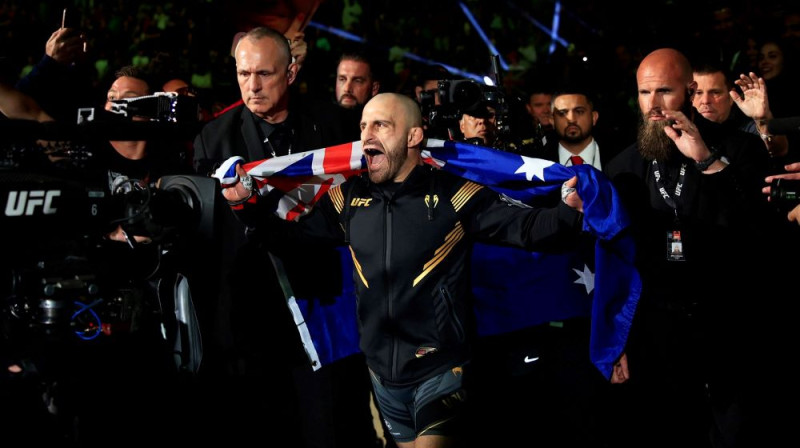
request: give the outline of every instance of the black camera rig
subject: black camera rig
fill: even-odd
[[[497,149],[525,155],[533,155],[541,146],[541,140],[528,136],[529,130],[519,125],[522,121],[518,115],[524,114],[524,100],[512,95],[508,95],[501,89],[502,83],[496,56],[492,58],[492,71],[487,77],[492,81],[481,83],[471,79],[444,79],[438,81],[437,89],[420,93],[420,110],[427,126],[426,132],[428,137],[444,139],[457,139],[460,135],[459,122],[465,112],[477,117],[476,111],[483,114],[489,107],[493,110],[496,130],[495,139],[491,146]]]
[[[157,92],[151,95],[142,96],[109,101],[109,112],[125,119],[131,120],[136,117],[150,121],[169,123],[190,123],[197,122],[199,118],[199,106],[195,97],[184,95],[180,95],[174,92]],[[78,112],[78,123],[94,120],[95,112],[93,108],[80,108]]]
[[[0,224],[4,230],[0,245],[5,256],[0,262],[0,337],[21,357],[40,355],[40,348],[49,344],[68,347],[136,331],[151,323],[167,329],[169,339],[183,348],[176,355],[177,367],[195,370],[200,364],[199,334],[195,324],[174,321],[179,301],[186,299],[186,284],[176,281],[189,258],[180,253],[188,247],[208,247],[216,238],[218,184],[214,178],[196,175],[169,175],[135,188],[110,190],[107,180],[87,175],[84,169],[96,156],[97,139],[160,134],[173,136],[182,131],[176,123],[122,122],[109,126],[103,123],[85,123],[77,125],[36,124],[7,120],[0,122],[0,198]],[[166,297],[158,291],[162,277],[175,286],[174,297]],[[131,236],[129,245],[107,238],[116,228]],[[146,237],[147,244],[136,244],[134,235]],[[41,139],[51,140],[51,144],[41,145]]]
[[[778,209],[787,213],[800,204],[800,180],[795,180],[779,178],[778,179],[774,179],[770,186],[770,200]]]

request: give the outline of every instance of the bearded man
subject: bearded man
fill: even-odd
[[[612,160],[605,170],[617,188],[631,216],[636,240],[636,263],[642,277],[643,289],[626,349],[630,380],[618,389],[625,391],[619,402],[630,446],[741,446],[747,446],[749,436],[760,432],[748,406],[760,402],[755,386],[759,378],[752,364],[742,360],[741,353],[764,350],[758,331],[743,332],[757,324],[762,307],[752,305],[772,293],[772,286],[760,281],[769,252],[777,247],[766,240],[776,224],[757,191],[769,164],[759,137],[705,120],[690,104],[696,86],[688,59],[676,49],[660,48],[645,56],[637,70],[638,100],[641,113],[637,141]]]

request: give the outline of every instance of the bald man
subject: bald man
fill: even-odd
[[[740,330],[753,323],[753,317],[748,318],[743,309],[770,288],[753,280],[760,278],[767,245],[763,237],[770,227],[765,202],[757,195],[769,162],[759,137],[706,120],[691,105],[691,96],[697,87],[688,59],[676,49],[661,48],[645,56],[637,70],[638,102],[641,113],[637,141],[613,159],[606,169],[631,215],[637,244],[637,266],[643,277],[643,290],[626,349],[630,379],[623,389],[630,388],[631,397],[624,431],[633,446],[709,446],[711,439],[722,438],[727,443],[742,442],[749,428],[746,394],[750,393],[751,370],[741,354],[754,340]]]
[[[366,356],[379,409],[399,447],[445,447],[462,441],[461,416],[465,407],[465,366],[470,360],[471,309],[468,301],[469,281],[468,255],[473,241],[480,240],[508,244],[533,250],[567,244],[581,232],[582,201],[574,192],[553,209],[529,208],[511,204],[490,189],[423,164],[421,154],[424,138],[420,108],[410,97],[387,92],[373,97],[365,106],[360,124],[362,149],[367,163],[368,178],[354,177],[325,194],[309,215],[297,223],[272,220],[254,230],[272,248],[309,238],[340,244],[349,243],[355,267],[361,349]],[[249,194],[240,183],[223,191],[229,201],[236,202]]]

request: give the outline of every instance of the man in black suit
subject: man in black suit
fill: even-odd
[[[370,382],[362,354],[354,355],[313,372],[305,355],[279,279],[286,278],[297,298],[332,299],[338,295],[342,284],[339,253],[333,248],[318,248],[299,250],[297,256],[281,255],[284,272],[274,266],[270,254],[245,240],[245,228],[226,207],[221,228],[222,248],[220,267],[221,274],[217,322],[222,358],[215,366],[223,369],[223,385],[233,389],[219,397],[225,409],[219,417],[226,418],[230,429],[225,431],[249,444],[253,436],[279,432],[299,435],[292,446],[342,447],[347,446],[373,446],[378,440],[374,430],[369,404]],[[300,67],[291,60],[289,43],[284,36],[270,28],[260,27],[247,32],[238,42],[235,49],[236,71],[243,102],[205,125],[194,141],[195,168],[200,174],[210,173],[217,164],[232,156],[242,156],[249,162],[348,142],[336,116],[318,108],[305,108],[290,99],[290,89]]]
[[[590,93],[579,88],[561,90],[555,93],[552,101],[553,123],[558,139],[547,142],[540,157],[568,166],[576,164],[589,164],[600,170],[610,161],[615,152],[609,147],[602,152],[594,135],[595,127],[599,118],[599,113],[594,107],[594,102]]]
[[[504,446],[524,445],[530,438],[531,430],[535,431],[538,442],[544,445],[589,446],[604,446],[613,440],[613,436],[606,428],[609,382],[624,382],[623,378],[605,379],[590,359],[591,302],[593,289],[587,287],[585,295],[578,295],[582,300],[573,302],[573,296],[552,298],[553,302],[571,303],[571,309],[559,320],[546,322],[511,332],[480,338],[474,363],[483,383],[491,385],[490,391],[478,386],[476,416],[484,422],[493,421],[514,428],[526,428],[519,431],[506,431],[502,435],[492,434],[493,440]],[[600,149],[592,134],[599,115],[594,109],[589,93],[578,88],[556,92],[552,98],[552,127],[558,139],[550,138],[546,145],[530,155],[568,166],[576,164],[570,157],[584,158],[579,162],[601,167]],[[481,258],[484,254],[482,246],[476,247],[473,262],[479,270],[483,263],[503,263],[511,273],[522,264],[536,270],[546,265],[562,265],[594,272],[594,238],[581,234],[569,251],[557,254],[534,254],[521,250],[505,253],[503,257],[494,256],[486,260]],[[535,201],[541,207],[553,207],[561,200],[559,191]],[[495,410],[510,408],[514,403],[537,403],[507,415]],[[527,280],[510,277],[499,282],[514,291],[513,285]],[[462,118],[462,131],[466,137],[480,136],[464,123],[470,123]],[[529,290],[531,297],[552,294],[555,289]],[[568,291],[576,285],[565,285],[563,291]],[[577,276],[570,283],[581,283]],[[487,287],[482,279],[479,287]],[[487,285],[499,289],[500,285]]]

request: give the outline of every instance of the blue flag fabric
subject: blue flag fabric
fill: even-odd
[[[339,254],[341,275],[345,281],[342,282],[343,288],[340,295],[331,300],[321,301],[311,297],[298,297],[297,304],[304,318],[320,363],[324,365],[360,352],[358,339],[355,286],[352,280],[353,270],[352,258],[348,248],[342,247],[337,248]],[[313,281],[313,277],[308,280]]]
[[[478,335],[487,336],[516,331],[535,325],[577,317],[591,317],[594,285],[594,261],[579,251],[555,254],[526,251],[522,249],[481,243],[475,243],[471,260],[472,290],[474,295]]]
[[[615,360],[622,354],[641,292],[641,280],[634,266],[634,247],[632,237],[622,232],[631,223],[614,188],[602,172],[587,164],[567,167],[548,160],[536,159],[460,142],[428,140],[423,156],[442,169],[482,184],[522,202],[529,202],[537,196],[550,193],[574,176],[578,177],[577,190],[584,203],[584,230],[597,237],[594,258],[595,273],[593,277],[586,266],[581,266],[580,254],[538,254],[515,249],[477,244],[473,256],[473,283],[479,334],[488,335],[512,331],[545,322],[586,315],[589,307],[592,322],[590,346],[590,359],[606,378],[610,378]],[[576,280],[570,281],[570,274],[575,275]]]
[[[477,245],[473,260],[483,266],[502,266],[491,260],[501,260],[518,270],[519,274],[505,269],[500,273],[510,278],[526,278],[525,282],[496,282],[500,277],[492,269],[473,270],[479,333],[486,335],[512,331],[548,321],[590,314],[592,319],[590,357],[600,372],[609,378],[615,361],[623,351],[641,289],[641,280],[633,264],[634,250],[632,239],[622,231],[629,225],[629,220],[611,183],[600,171],[589,165],[568,167],[546,160],[531,158],[465,143],[428,139],[422,154],[427,163],[489,187],[516,200],[527,202],[539,195],[551,193],[574,175],[578,177],[577,191],[584,202],[584,229],[597,238],[594,256],[594,275],[569,256],[559,257],[485,245]],[[308,211],[324,192],[365,167],[360,142],[342,145],[244,164],[245,170],[254,178],[263,195],[276,189],[285,194],[277,213],[286,219],[295,219]],[[347,287],[332,305],[303,299],[298,302],[320,361],[324,364],[358,352],[354,289]],[[223,186],[235,181],[235,166],[242,160],[233,158],[225,162],[216,174]],[[352,283],[352,261],[348,253],[342,252],[342,272],[349,287]],[[580,281],[576,284],[568,280],[571,273]]]

